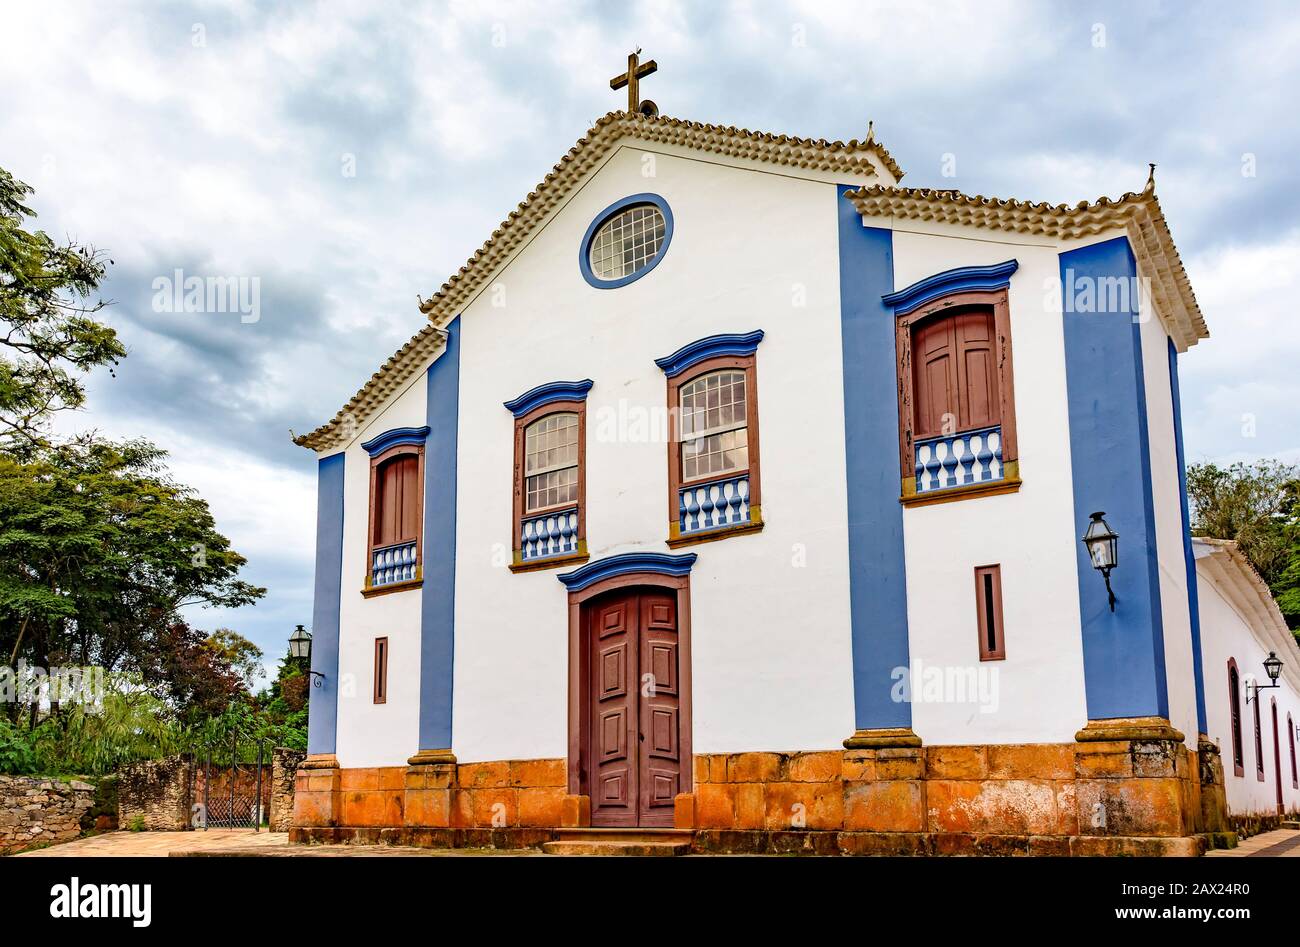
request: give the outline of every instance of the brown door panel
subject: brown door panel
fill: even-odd
[[[630,589],[594,600],[588,607],[586,645],[592,657],[588,704],[590,744],[586,749],[591,771],[592,825],[599,826],[671,826],[674,798],[681,790],[681,688],[676,595],[657,591]]]

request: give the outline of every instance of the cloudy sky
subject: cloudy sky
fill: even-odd
[[[864,138],[869,118],[915,186],[957,187],[969,193],[1066,203],[1140,189],[1155,161],[1159,194],[1214,337],[1183,358],[1183,395],[1189,459],[1300,458],[1300,178],[1294,168],[1300,149],[1300,18],[1284,3],[825,2],[457,3],[43,2],[6,3],[0,73],[0,165],[33,186],[42,229],[104,248],[115,261],[104,293],[116,303],[106,314],[131,351],[115,377],[94,376],[89,408],[63,426],[150,438],[169,450],[174,473],[209,499],[221,528],[249,559],[247,578],[271,589],[256,608],[193,616],[202,628],[228,624],[260,643],[273,666],[294,623],[310,621],[314,517],[314,457],[288,440],[328,418],[421,324],[416,295],[431,295],[598,116],[626,102],[607,85],[636,45],[661,66],[642,88],[670,116],[818,138]],[[186,274],[259,278],[260,316],[155,312],[152,282],[179,269]]]

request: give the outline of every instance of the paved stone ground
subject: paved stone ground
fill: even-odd
[[[100,834],[45,848],[18,854],[13,857],[61,857],[144,856],[165,857],[176,851],[189,851],[211,853],[234,848],[250,849],[260,854],[267,854],[288,846],[288,833],[255,833],[248,829],[212,829],[205,831],[183,832],[140,832],[118,831]]]
[[[542,855],[535,850],[505,851],[471,849],[447,850],[391,846],[333,845],[289,846],[287,833],[252,832],[246,829],[210,829],[206,831],[182,832],[110,832],[19,854],[12,857],[183,857],[187,856],[372,857],[495,855]]]
[[[1207,857],[1293,857],[1300,858],[1300,831],[1289,829],[1280,829],[1260,834],[1241,841],[1235,849],[1216,849],[1207,853]]]
[[[205,832],[110,832],[20,854],[12,857],[233,856],[317,857],[399,857],[516,856],[520,855],[548,857],[535,850],[502,851],[478,849],[452,850],[389,846],[333,845],[289,846],[287,834],[233,829],[212,829]],[[1279,829],[1243,840],[1236,849],[1211,851],[1206,857],[1300,857],[1300,830]]]

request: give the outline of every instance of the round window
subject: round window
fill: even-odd
[[[589,228],[581,261],[583,275],[591,285],[601,288],[612,288],[629,283],[654,267],[665,251],[672,235],[672,219],[666,203],[654,195],[637,195],[619,202],[604,211]]]

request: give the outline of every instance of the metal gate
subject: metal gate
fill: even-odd
[[[239,741],[236,736],[228,741],[202,745],[195,754],[190,774],[191,829],[205,830],[209,828],[251,828],[258,832],[269,819],[270,769],[266,744],[262,741]]]

